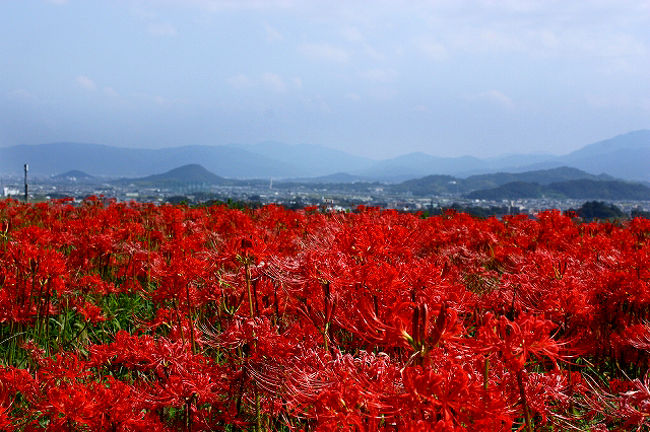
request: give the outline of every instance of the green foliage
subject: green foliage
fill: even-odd
[[[615,205],[606,203],[601,201],[587,201],[578,209],[570,209],[571,211],[575,211],[580,217],[586,220],[605,219],[617,219],[626,217],[625,213]]]

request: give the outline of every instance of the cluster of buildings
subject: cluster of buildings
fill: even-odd
[[[312,206],[341,211],[350,210],[362,205],[408,211],[439,212],[443,209],[452,207],[461,209],[484,208],[499,216],[506,214],[532,214],[545,209],[567,209],[580,207],[584,200],[552,199],[524,199],[501,201],[479,200],[469,200],[457,194],[435,195],[423,197],[405,193],[393,193],[390,187],[376,183],[351,184],[347,183],[327,184],[291,183],[252,181],[244,185],[214,185],[190,183],[167,187],[151,186],[106,181],[94,178],[90,180],[70,178],[59,179],[47,178],[33,178],[29,185],[29,200],[33,202],[69,197],[79,201],[91,195],[114,198],[118,201],[131,201],[161,203],[170,202],[174,203],[185,202],[190,204],[213,201],[234,202],[250,205],[278,204],[290,208],[301,208]],[[22,200],[24,193],[23,178],[0,178],[0,189],[3,198],[9,197]],[[650,201],[615,201],[611,202],[627,214],[635,210],[650,211]]]

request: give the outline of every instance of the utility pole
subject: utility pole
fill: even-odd
[[[24,164],[24,200],[26,204],[28,201],[28,177],[27,179],[28,173],[28,164]]]

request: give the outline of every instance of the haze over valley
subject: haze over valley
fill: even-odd
[[[464,177],[468,175],[495,172],[519,172],[565,166],[577,168],[593,174],[606,174],[628,180],[650,181],[650,130],[639,130],[590,144],[565,155],[518,154],[492,158],[480,158],[469,156],[453,158],[439,157],[424,153],[411,153],[388,159],[376,160],[355,156],[345,152],[315,145],[292,145],[275,142],[266,142],[255,145],[191,146],[154,149],[113,147],[106,145],[64,142],[47,144],[0,147],[0,171],[9,174],[20,174],[24,161],[29,161],[32,173],[41,176],[50,176],[78,169],[95,176],[112,177],[134,177],[157,174],[186,164],[198,164],[223,177],[239,179],[297,179],[308,182],[335,182],[376,181],[393,183],[430,175],[450,175]]]

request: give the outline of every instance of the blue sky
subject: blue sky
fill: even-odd
[[[356,1],[238,0],[10,0],[0,2],[0,145],[33,144],[65,140],[148,148],[193,144],[255,143],[268,140],[317,144],[379,159],[415,151],[444,156],[474,155],[483,157],[516,152],[565,153],[592,142],[635,129],[650,127],[650,1],[600,0],[585,1],[527,0]]]

